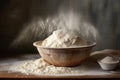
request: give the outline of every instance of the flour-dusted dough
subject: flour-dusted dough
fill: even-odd
[[[72,32],[71,31],[67,31],[60,29],[62,30],[58,30],[54,31],[52,35],[51,35],[42,42],[42,46],[47,47],[61,48],[70,47],[81,46],[88,45],[88,42],[84,39],[83,39],[80,37],[76,35]]]

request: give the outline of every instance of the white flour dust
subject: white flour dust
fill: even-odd
[[[57,30],[52,33],[52,35],[51,35],[43,41],[42,40],[42,44],[40,44],[41,46],[48,47],[60,48],[71,47],[75,47],[89,45],[87,40],[84,39],[78,36],[70,31],[71,32],[65,31],[61,29],[62,30]]]
[[[14,72],[19,72],[23,73],[27,75],[42,75],[46,76],[44,75],[55,76],[67,76],[65,75],[69,76],[74,75],[72,76],[85,75],[96,75],[111,74],[108,72],[101,71],[101,69],[99,69],[99,67],[94,63],[89,62],[81,64],[81,65],[73,67],[59,67],[51,65],[47,63],[41,58],[39,59],[31,60],[23,61],[19,61],[15,63],[11,66],[9,67],[9,71]]]
[[[103,63],[115,63],[119,62],[119,59],[113,58],[115,57],[108,56],[104,58],[100,61]]]
[[[76,74],[84,72],[85,67],[86,69],[85,65],[83,70],[79,69],[84,67],[83,66],[75,67],[58,67],[51,65],[47,63],[41,58],[42,59],[39,59],[27,61],[18,65],[15,67],[14,66],[14,71],[23,72],[21,73],[30,74],[41,75],[41,74],[45,75],[49,75],[64,74]]]

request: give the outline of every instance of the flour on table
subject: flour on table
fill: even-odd
[[[47,63],[41,58],[39,58],[39,55],[29,55],[31,54],[23,56],[19,59],[17,58],[11,58],[7,60],[0,60],[0,71],[8,71],[10,73],[18,72],[23,73],[27,75],[38,75],[42,76],[40,75],[45,76],[73,76],[88,75],[108,75],[114,73],[120,73],[120,71],[103,71],[97,63],[88,59],[88,60],[84,62],[78,66],[70,67],[59,67],[51,65]],[[24,60],[20,60],[23,58],[26,58],[26,57],[28,58]]]
[[[27,75],[33,75],[48,76],[73,76],[88,75],[108,75],[114,73],[119,73],[119,71],[104,71],[100,68],[98,64],[89,60],[85,62],[84,61],[81,65],[73,67],[58,67],[51,65],[47,63],[41,58],[39,59],[28,60],[24,60],[18,61],[20,60],[15,61],[11,61],[14,59],[8,59],[10,60],[9,64],[7,61],[6,63],[6,60],[1,62],[0,67],[0,71],[8,71],[10,73],[18,72],[23,73]]]
[[[57,67],[53,65],[51,65],[47,63],[41,58],[40,59],[32,60],[24,62],[23,63],[18,65],[15,67],[14,66],[14,71],[23,72],[21,73],[29,74],[42,75],[40,74],[45,75],[49,75],[64,74],[76,74],[84,72],[85,67],[85,65],[83,70],[79,69],[84,67],[83,66],[71,67]]]

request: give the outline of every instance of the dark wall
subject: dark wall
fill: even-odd
[[[1,44],[0,48],[0,52],[8,52],[9,50],[9,46],[10,44],[14,39],[23,27],[24,23],[26,23],[28,21],[29,11],[29,6],[30,4],[28,0],[0,0],[0,46]]]
[[[18,37],[22,30],[24,30],[24,28],[30,26],[27,24],[32,23],[32,19],[35,18],[40,17],[44,18],[49,15],[53,15],[55,14],[57,10],[57,6],[59,6],[60,2],[60,1],[53,0],[49,1],[50,0],[0,0],[0,46],[1,44],[0,48],[0,52],[3,53],[15,53],[24,52],[22,53],[27,52],[34,52],[34,50],[32,45],[33,39],[27,41],[29,42],[23,43],[25,42],[24,37],[22,41],[22,42],[17,45],[13,46],[11,46],[12,42],[14,42],[14,40]],[[29,35],[29,33],[33,34],[35,33],[29,32],[26,34]],[[27,36],[28,38],[31,36]],[[51,4],[51,1],[53,2]]]
[[[42,39],[44,39],[47,35],[43,38],[39,36],[39,38],[32,39],[30,38],[29,37],[35,33],[29,30],[24,30],[25,33],[25,31],[28,32],[24,35],[31,35],[30,36],[28,36],[28,41],[25,44],[25,41],[23,37],[22,39],[17,46],[11,47],[12,42],[17,38],[15,37],[19,37],[20,32],[26,27],[33,26],[27,24],[32,23],[32,19],[35,18],[41,17],[44,18],[48,16],[52,16],[56,14],[61,4],[66,6],[66,3],[70,0],[0,0],[0,52],[3,53],[10,53],[8,52],[15,53],[19,53],[24,52],[22,53],[29,52],[34,52],[35,48],[32,45],[32,44],[35,40]],[[94,25],[98,30],[101,36],[101,40],[96,47],[98,48],[96,49],[102,49],[109,48],[120,49],[120,26],[120,0],[72,0],[76,2],[78,6],[77,7],[81,14],[85,16],[84,17],[88,19],[90,23]],[[46,34],[46,33],[47,32],[43,33]]]

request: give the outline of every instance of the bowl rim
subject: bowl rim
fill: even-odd
[[[45,49],[75,49],[79,48],[77,49],[83,48],[87,48],[96,46],[96,43],[94,42],[89,42],[92,43],[84,46],[69,47],[59,48],[49,47],[45,47],[37,44],[43,41],[35,41],[37,42],[33,42],[33,46]]]

